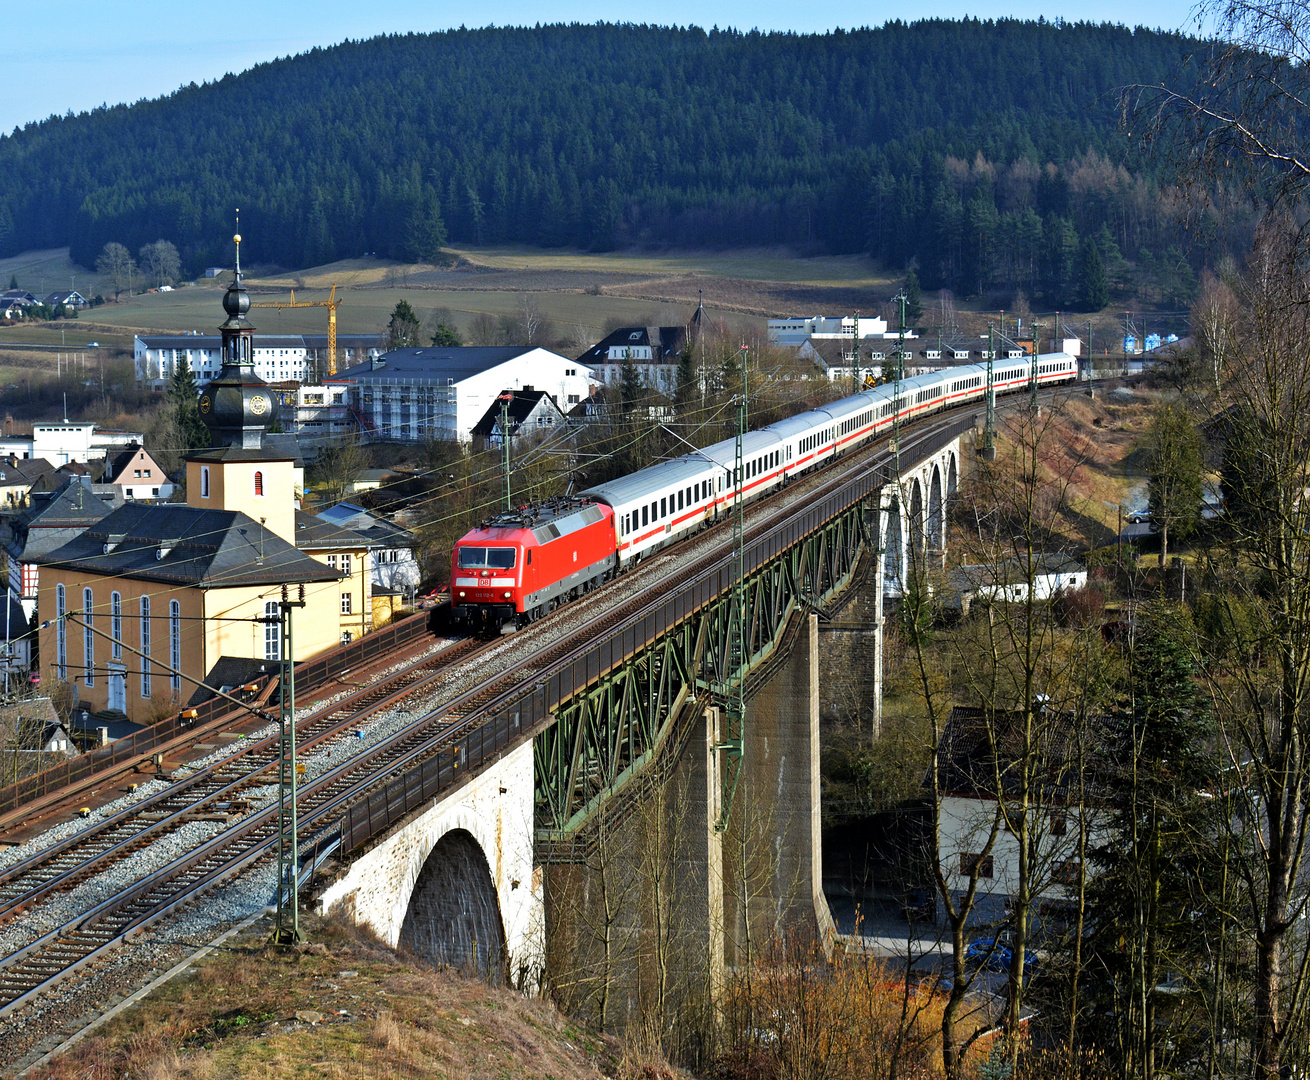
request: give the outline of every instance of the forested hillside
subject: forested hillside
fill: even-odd
[[[431,259],[445,240],[607,249],[632,244],[705,247],[786,244],[812,252],[868,251],[895,268],[917,260],[924,284],[974,294],[1005,287],[1058,303],[1076,293],[1080,240],[1095,236],[1104,262],[1148,250],[1161,258],[1174,241],[1172,222],[1150,177],[1130,164],[1117,123],[1117,87],[1173,80],[1194,42],[1176,35],[1087,24],[932,21],[816,36],[609,25],[467,30],[350,42],[279,61],[162,99],[35,123],[0,139],[0,254],[70,243],[74,259],[91,266],[107,241],[137,247],[164,237],[178,246],[189,269],[226,260],[233,208],[239,206],[252,260],[307,266],[366,251],[411,261]]]

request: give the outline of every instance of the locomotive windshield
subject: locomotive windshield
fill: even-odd
[[[515,564],[515,549],[511,547],[489,547],[463,546],[459,548],[458,565],[460,569],[512,569]]]

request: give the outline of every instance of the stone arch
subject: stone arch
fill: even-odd
[[[944,504],[944,510],[949,510],[950,504],[957,497],[959,480],[958,465],[958,457],[953,448],[948,455]]]
[[[883,547],[884,595],[895,596],[901,595],[904,576],[905,552],[905,526],[903,510],[899,499],[894,491],[889,495],[884,496],[885,502],[880,511],[880,525]]]
[[[497,895],[486,856],[473,834],[458,827],[445,833],[429,853],[414,885],[399,936],[399,946],[432,963],[461,969],[498,985],[506,981],[507,967],[504,926]]]
[[[909,504],[909,526],[912,549],[916,556],[921,556],[925,549],[925,502],[923,494],[923,486],[919,477],[915,476],[911,482]]]
[[[931,551],[945,551],[944,502],[942,492],[943,479],[939,464],[933,463],[929,484],[927,515],[927,545]]]

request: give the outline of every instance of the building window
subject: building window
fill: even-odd
[[[209,467],[203,465],[200,472],[201,488],[200,494],[202,498],[210,498],[210,482]]]
[[[341,614],[346,615],[352,614],[352,594],[349,592],[343,592],[341,595],[341,601],[340,606]]]
[[[994,870],[993,855],[984,855],[967,853],[960,856],[960,875],[971,876],[975,873],[978,878],[989,879],[993,877]]]
[[[141,695],[144,699],[151,695],[151,667],[149,659],[151,652],[150,598],[143,595],[140,599],[140,641],[142,657],[141,688]]]
[[[171,600],[169,606],[169,629],[170,667],[173,669],[170,676],[170,687],[175,695],[180,694],[182,686],[181,674],[180,605],[179,600]]]
[[[264,637],[265,659],[271,661],[280,661],[280,631],[279,608],[277,601],[266,601],[264,607]]]
[[[94,633],[92,628],[94,603],[92,589],[88,587],[83,589],[84,643],[84,682],[87,687],[92,687],[94,683]]]
[[[254,474],[254,495],[261,498],[264,494],[263,476],[262,471],[257,470]]]
[[[341,557],[341,569],[343,574],[347,576],[351,575],[352,571],[352,556],[349,554],[343,554]]]
[[[122,600],[120,592],[114,591],[111,595],[111,657],[115,660],[121,660],[122,656]]]
[[[60,583],[56,587],[56,627],[57,649],[57,675],[62,681],[67,679],[67,627],[65,618],[66,610],[66,597],[64,584]]]
[[[327,565],[334,570],[337,569],[337,557],[334,553],[327,556]]]

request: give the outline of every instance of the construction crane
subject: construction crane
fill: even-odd
[[[337,308],[342,302],[335,299],[337,285],[333,284],[328,300],[318,301],[296,301],[295,290],[291,290],[291,301],[254,303],[252,307],[282,309],[312,307],[326,307],[328,311],[328,375],[333,377],[337,372]]]

